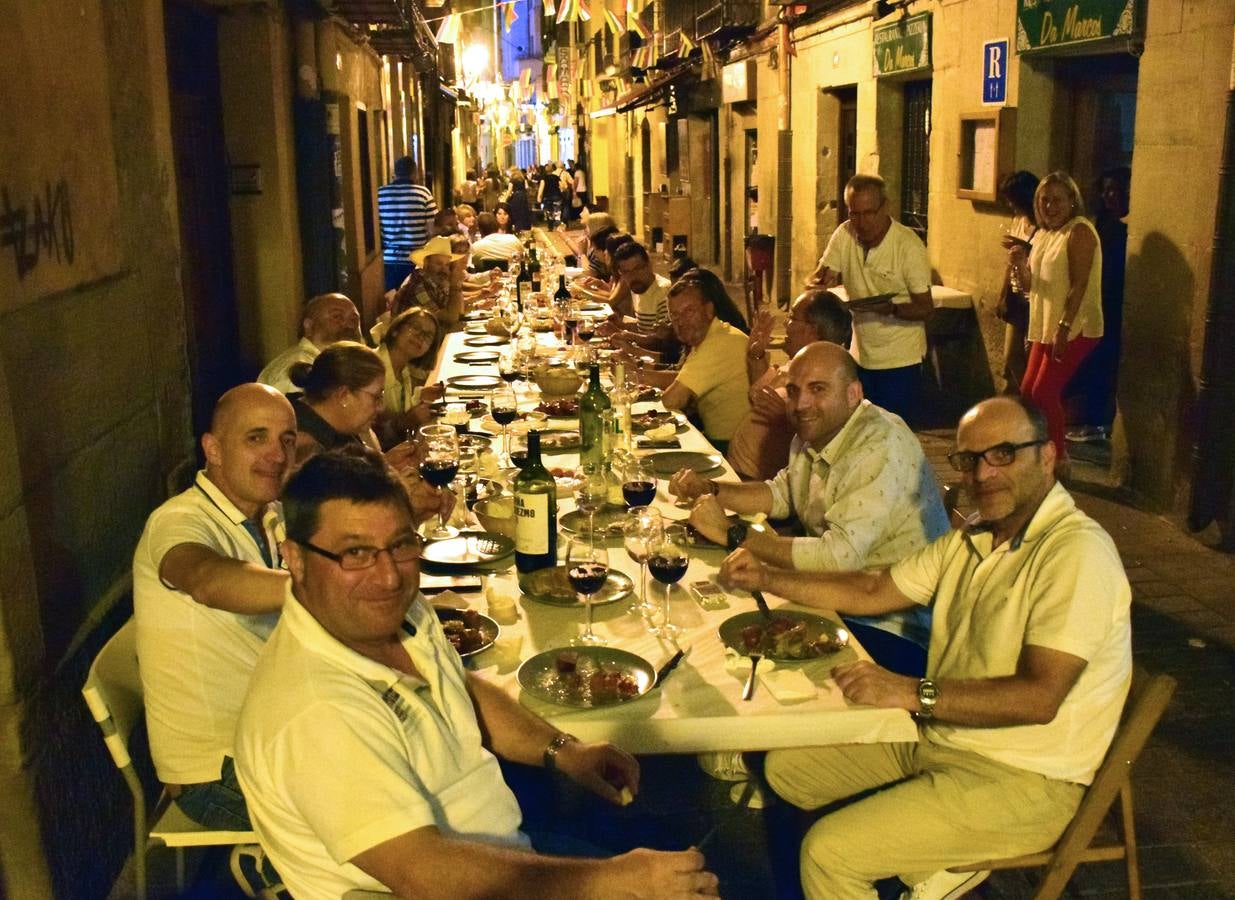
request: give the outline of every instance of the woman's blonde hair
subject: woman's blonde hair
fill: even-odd
[[[1058,170],[1043,177],[1034,193],[1034,218],[1039,228],[1046,228],[1041,209],[1041,198],[1048,185],[1054,184],[1060,186],[1069,194],[1072,204],[1072,211],[1068,219],[1085,215],[1085,207],[1083,197],[1077,183],[1068,173]]]

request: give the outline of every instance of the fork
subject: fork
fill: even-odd
[[[756,681],[756,671],[758,663],[763,659],[762,654],[753,651],[749,656],[751,663],[751,669],[742,694],[742,700],[747,701],[751,700],[755,691]]]
[[[502,549],[502,544],[493,538],[485,536],[479,536],[474,539],[476,548],[479,552],[487,554],[494,554],[499,553]]]

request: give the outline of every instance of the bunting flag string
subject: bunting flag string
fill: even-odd
[[[615,36],[620,37],[626,33],[627,29],[622,23],[618,15],[609,9],[605,9],[605,21]]]
[[[546,17],[551,18],[555,17],[556,13],[556,8],[554,0],[544,0],[544,13]]]
[[[683,30],[680,34],[680,41],[678,53],[679,57],[684,59],[692,53],[696,49],[698,45],[690,39]]]
[[[505,4],[504,13],[504,27],[505,33],[509,34],[512,27],[519,17],[516,6],[515,0],[510,0]]]
[[[717,62],[712,47],[706,39],[700,42],[703,63],[701,74],[704,80],[715,78],[718,71]]]
[[[435,37],[438,44],[452,44],[458,42],[461,32],[461,21],[459,13],[451,13],[442,20]]]
[[[635,50],[632,56],[632,67],[646,70],[651,67],[653,61],[652,54],[652,48],[650,44],[645,44]]]
[[[628,19],[629,31],[637,36],[644,41],[648,41],[650,37],[650,33],[647,27],[642,20],[641,15],[635,14]]]

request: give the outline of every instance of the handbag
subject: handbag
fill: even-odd
[[[999,319],[1016,328],[1027,330],[1029,322],[1029,302],[1023,293],[1013,290],[1009,278],[1005,276],[1000,296],[996,308],[996,314]]]

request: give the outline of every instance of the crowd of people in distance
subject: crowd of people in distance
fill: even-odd
[[[783,346],[773,346],[774,317],[763,309],[748,323],[717,274],[684,258],[663,275],[646,248],[604,211],[590,211],[584,167],[550,165],[524,173],[468,173],[451,206],[440,207],[404,158],[378,194],[389,305],[366,335],[352,299],[330,292],[305,303],[300,340],[217,401],[193,485],[152,511],[134,556],[134,605],[151,752],[158,775],[185,814],[206,827],[256,831],[280,879],[296,898],[337,898],[354,889],[414,897],[562,896],[659,898],[716,896],[719,884],[699,850],[582,851],[562,833],[530,833],[497,760],[554,770],[616,805],[639,793],[640,763],[614,743],[581,741],[539,717],[463,665],[420,590],[421,523],[453,511],[455,496],[420,479],[415,429],[430,421],[444,388],[430,381],[445,336],[467,311],[494,303],[497,273],[470,269],[519,258],[533,205],[584,220],[576,293],[613,309],[599,329],[637,384],[659,388],[665,409],[685,412],[742,479],[712,480],[685,468],[668,481],[698,534],[726,548],[720,583],[839,613],[872,658],[837,666],[831,674],[849,702],[907,710],[919,720],[918,741],[770,751],[763,768],[770,788],[795,808],[826,811],[801,838],[800,883],[807,898],[872,898],[876,882],[898,877],[913,898],[955,897],[989,873],[949,873],[950,867],[1046,849],[1067,827],[1113,736],[1131,680],[1130,588],[1114,544],[1055,477],[1067,451],[1062,396],[1068,379],[1101,342],[1113,315],[1104,297],[1105,250],[1119,239],[1128,181],[1113,173],[1097,228],[1084,217],[1080,193],[1067,175],[1015,175],[1002,189],[1016,216],[1006,236],[1005,315],[1011,351],[1027,343],[1028,355],[1007,365],[1020,393],[982,400],[961,417],[949,459],[976,511],[950,522],[934,473],[910,425],[919,409],[932,271],[921,238],[890,216],[882,180],[858,174],[844,190],[849,219],[836,230],[785,321]],[[1095,401],[1091,428],[1110,428],[1109,405]]]

